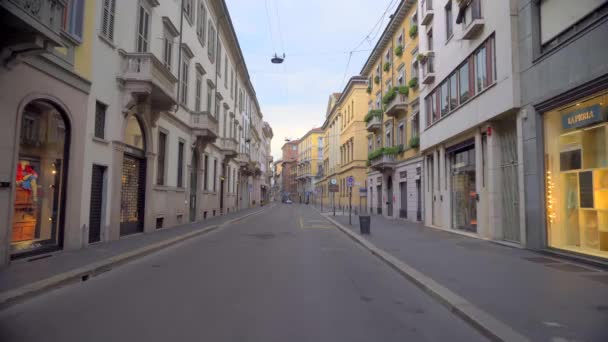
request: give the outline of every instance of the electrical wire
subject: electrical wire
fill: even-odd
[[[268,2],[269,1],[265,0],[265,7],[267,19],[267,23],[269,31],[271,37],[271,41],[274,49],[276,50],[276,47],[273,33],[271,20],[268,8]]]
[[[275,14],[277,19],[277,23],[279,34],[279,40],[283,54],[285,51],[285,46],[284,48],[282,33],[281,22],[279,14],[278,5],[276,0],[274,0],[275,8]]]

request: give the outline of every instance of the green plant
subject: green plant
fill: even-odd
[[[415,136],[411,138],[409,143],[410,147],[415,148],[419,147],[419,137],[417,136]]]
[[[409,36],[412,38],[416,37],[418,34],[418,27],[417,25],[413,25],[412,27],[411,25],[409,32]]]
[[[390,104],[396,97],[397,93],[395,89],[396,88],[392,88],[383,96],[382,101],[383,104],[386,105]]]
[[[426,58],[426,55],[423,53],[418,53],[417,58],[417,59],[419,62],[423,62]]]
[[[374,78],[374,82],[375,84],[379,84],[380,82],[380,78],[377,74]]]
[[[366,166],[368,166],[368,168],[371,164],[370,160],[367,160],[366,162]]]
[[[401,57],[403,54],[403,47],[402,45],[398,45],[395,49],[395,55],[399,57]]]
[[[386,72],[388,72],[390,70],[390,66],[391,66],[390,62],[385,62],[383,66],[383,70]]]
[[[408,84],[410,88],[414,88],[414,89],[418,87],[418,79],[419,78],[415,77],[411,79],[410,80]]]
[[[387,147],[383,149],[383,155],[392,156],[394,156],[402,152],[401,150],[400,152],[400,147],[398,146],[394,146],[392,147]]]
[[[368,154],[368,161],[371,161],[380,157],[384,154],[385,148],[381,147],[373,151]]]
[[[372,90],[372,86],[370,85],[369,84],[366,90],[367,93],[370,94],[371,94]]]
[[[373,119],[375,117],[381,118],[382,114],[382,111],[378,109],[373,109],[369,111],[364,118],[364,121],[367,123]]]
[[[400,86],[396,87],[398,93],[402,95],[408,96],[409,94],[409,87],[405,85],[404,86]]]

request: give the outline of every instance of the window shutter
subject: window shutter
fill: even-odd
[[[111,0],[104,0],[103,4],[102,17],[102,24],[101,31],[103,36],[108,37],[109,37],[109,4]]]
[[[475,73],[475,54],[474,54],[469,57],[468,65],[469,63],[469,70],[468,68],[469,76],[469,98],[472,98],[475,94],[475,84],[476,80]]]
[[[493,38],[489,38],[491,39],[488,39],[485,45],[486,45],[486,75],[487,73],[486,81],[484,85],[484,87],[486,87],[494,82],[494,76],[493,67],[494,61],[493,57],[494,53],[494,49]]]
[[[110,2],[109,13],[107,36],[109,39],[113,41],[114,32],[115,12],[115,6],[116,0],[107,0]]]

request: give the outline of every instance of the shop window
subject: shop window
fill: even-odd
[[[608,106],[608,92],[604,92],[561,108],[544,113],[545,187],[545,200],[548,246],[603,258],[608,258],[608,120],[606,113]]]
[[[14,212],[12,225],[10,250],[13,258],[60,248],[62,243],[63,231],[63,216],[65,200],[66,168],[65,162],[69,147],[69,132],[68,125],[61,114],[51,104],[41,101],[36,101],[27,105],[22,115],[18,158],[16,168],[15,183]]]

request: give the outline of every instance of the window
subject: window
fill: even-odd
[[[397,144],[398,145],[404,145],[405,143],[405,122],[401,122],[398,127]]]
[[[225,89],[228,89],[228,66],[227,53],[224,58],[224,83]]]
[[[171,71],[172,67],[173,41],[173,37],[169,32],[165,31],[163,39],[163,63],[167,69]]]
[[[178,155],[177,176],[177,187],[182,188],[183,186],[183,173],[184,153],[184,145],[185,145],[183,141],[179,141],[178,148]]]
[[[114,33],[115,11],[115,6],[116,0],[103,0],[102,17],[101,24],[102,24],[100,33],[104,37],[113,42]]]
[[[368,153],[371,153],[373,150],[373,138],[372,136],[368,136]]]
[[[215,193],[217,186],[216,188],[217,184],[217,159],[214,158],[213,163],[214,167],[213,168],[213,190]]]
[[[210,19],[209,21],[208,28],[209,26],[208,35],[208,56],[211,63],[214,63],[215,59],[215,43],[216,33],[212,23]]]
[[[197,26],[197,30],[196,31],[200,42],[204,47],[205,41],[205,33],[207,13],[206,10],[203,0],[198,0]]]
[[[405,73],[405,67],[404,65],[400,67],[398,73],[398,77],[397,82],[399,86],[401,86],[405,85],[406,76]]]
[[[98,101],[97,100],[96,105],[95,119],[94,136],[97,138],[104,139],[105,137],[105,121],[107,106],[102,103]]]
[[[403,47],[404,45],[404,34],[402,30],[401,32],[397,39],[397,46],[399,46]]]
[[[149,37],[150,15],[147,9],[140,3],[139,12],[137,36],[137,52],[148,52],[149,46]]]
[[[63,30],[68,33],[79,41],[82,41],[83,35],[84,10],[85,4],[85,0],[70,0],[68,4],[65,9]]]
[[[207,155],[205,155],[204,158],[204,163],[203,165],[204,169],[203,171],[204,175],[203,182],[204,190],[207,191],[209,190],[208,185],[208,178],[209,174],[208,173],[209,163],[209,159]]]
[[[202,91],[202,86],[203,82],[201,73],[197,72],[196,80],[195,95],[195,109],[196,113],[201,111]]]
[[[450,107],[450,110],[454,110],[458,105],[458,92],[457,88],[458,84],[458,73],[454,73],[450,76],[449,80],[450,88],[450,99],[449,103]]]
[[[194,15],[194,9],[193,0],[183,0],[183,6],[184,6],[183,10],[184,14],[190,23],[192,23]]]
[[[190,62],[189,58],[185,57],[184,57],[182,61],[182,73],[181,82],[180,103],[183,105],[187,107],[188,98],[188,94],[189,72],[189,66]]]
[[[224,108],[223,123],[223,132],[222,137],[226,138],[227,136],[226,137],[227,124],[228,112],[226,108]]]
[[[476,91],[479,92],[485,88],[488,84],[487,72],[486,63],[486,48],[482,47],[475,55],[475,65],[476,71],[475,69],[476,79]]]
[[[449,79],[445,81],[441,84],[440,90],[441,92],[439,96],[440,96],[441,116],[442,117],[448,114],[449,110]]]
[[[166,148],[167,134],[161,131],[159,133],[158,146],[157,169],[157,185],[165,185],[165,170]]]
[[[433,32],[431,28],[427,34],[427,43],[428,51],[433,51]]]
[[[392,138],[392,126],[390,123],[385,126],[385,142],[384,146],[387,147],[392,147],[393,143]]]
[[[218,56],[217,65],[217,75],[220,77],[222,77],[222,47],[221,43],[218,38],[217,51],[217,58]]]
[[[376,109],[381,109],[381,92],[377,92],[376,97]]]
[[[414,138],[419,136],[419,114],[415,114],[412,119],[411,130],[411,137]]]
[[[467,61],[466,63],[462,65],[459,71],[459,77],[460,83],[459,81],[460,93],[460,102],[461,104],[465,102],[470,98],[469,85],[469,65]]]
[[[231,98],[234,98],[234,82],[235,76],[234,69],[231,69],[231,75],[230,90],[230,94]]]
[[[431,105],[432,121],[434,122],[438,120],[439,118],[439,109],[437,105],[437,97],[438,95],[436,90],[431,96]]]
[[[221,114],[221,110],[220,108],[221,104],[219,100],[216,95],[215,108],[214,117],[217,118]]]
[[[417,61],[416,61],[412,63],[411,74],[411,79],[416,78],[418,78],[418,70],[419,66]]]
[[[445,8],[446,28],[446,36],[448,40],[452,37],[453,33],[453,17],[452,4],[451,0],[449,0]]]

